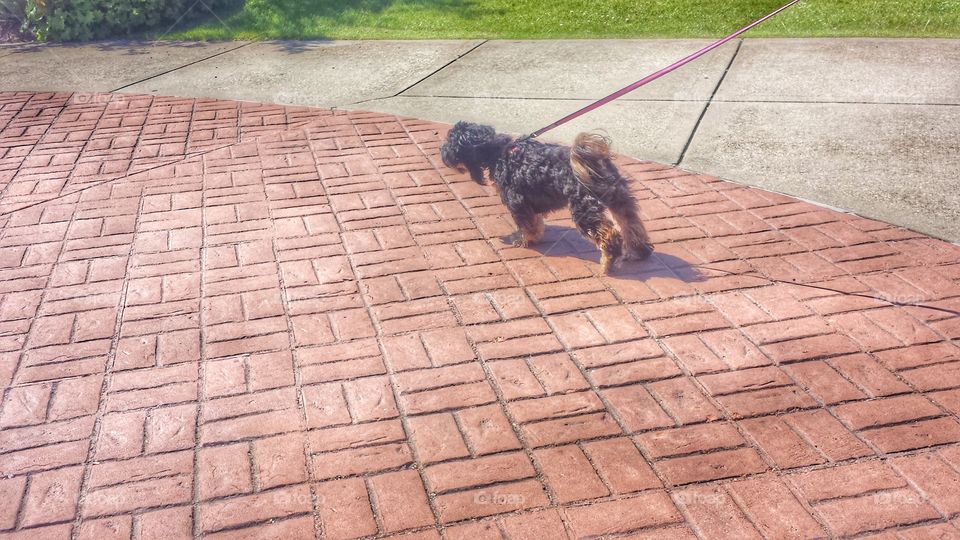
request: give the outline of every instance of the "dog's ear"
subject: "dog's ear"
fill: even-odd
[[[473,180],[479,184],[484,184],[484,168],[490,166],[495,154],[491,144],[497,136],[493,127],[484,125],[460,121],[450,131],[448,137],[448,144],[441,148],[441,155],[448,166],[455,163],[460,164],[467,168]]]
[[[456,125],[462,125],[464,137],[463,144],[475,147],[481,146],[490,143],[496,137],[496,131],[492,126],[477,124],[473,124],[465,122],[460,122]]]
[[[479,165],[475,162],[467,164],[467,168],[469,172],[472,179],[477,183],[481,185],[485,185],[484,173],[483,168]]]

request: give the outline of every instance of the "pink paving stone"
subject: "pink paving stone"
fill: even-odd
[[[222,101],[103,94],[103,99],[71,100],[71,94],[0,94],[0,177],[0,536],[102,538],[209,536],[213,538],[344,538],[400,535],[411,538],[532,538],[561,535],[700,538],[813,537],[868,533],[909,538],[956,531],[960,477],[960,385],[955,308],[960,285],[960,250],[939,241],[668,166],[617,158],[631,175],[658,254],[613,276],[599,276],[596,252],[576,234],[564,213],[551,217],[547,248],[519,249],[503,243],[513,226],[495,191],[441,165],[437,151],[448,126],[388,115]],[[881,297],[927,298],[942,310],[890,307]],[[792,282],[816,281],[817,287],[769,282],[756,275]],[[703,262],[741,275],[697,270]]]

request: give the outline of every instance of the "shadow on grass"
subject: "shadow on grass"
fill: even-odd
[[[83,50],[92,47],[101,52],[113,52],[136,56],[157,54],[157,48],[200,49],[209,47],[209,43],[194,41],[159,41],[137,40],[111,40],[109,41],[77,42],[28,42],[20,44],[21,48],[16,51],[21,54],[36,53],[55,54],[59,51],[65,51],[73,49]],[[78,71],[82,70],[82,66],[77,66]]]
[[[303,52],[305,47],[292,41],[307,38],[311,41],[325,41],[329,39],[319,28],[325,27],[350,27],[359,25],[364,19],[375,17],[389,9],[408,9],[412,11],[429,10],[433,12],[454,14],[460,19],[473,19],[483,16],[476,0],[239,0],[213,12],[198,4],[192,9],[207,12],[192,14],[171,29],[168,34],[188,31],[195,29],[223,27],[229,36],[239,32],[267,39],[273,39],[284,42],[284,48],[291,53]],[[161,34],[151,34],[149,38],[160,38]]]

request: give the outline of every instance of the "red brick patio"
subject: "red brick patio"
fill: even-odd
[[[219,101],[120,95],[0,93],[0,458],[0,535],[4,538],[339,538],[401,534],[408,538],[577,538],[609,535],[636,538],[769,538],[845,536],[883,530],[882,538],[960,538],[960,347],[960,248],[905,230],[654,163],[622,160],[635,183],[658,256],[611,277],[597,276],[597,253],[558,215],[538,250],[509,247],[501,240],[513,227],[493,191],[439,165],[437,150],[444,126],[383,115]],[[940,308],[896,307],[881,299]]]

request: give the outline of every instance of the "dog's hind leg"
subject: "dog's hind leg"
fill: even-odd
[[[581,200],[571,206],[571,214],[579,232],[594,242],[601,251],[601,270],[603,274],[608,274],[616,265],[623,252],[623,240],[621,234],[610,219],[606,215],[602,205],[597,201],[585,201]]]
[[[638,212],[636,202],[627,185],[627,179],[620,174],[610,157],[609,140],[596,134],[581,133],[576,139],[570,155],[571,166],[577,180],[602,199],[613,215],[622,232],[625,256],[629,258],[645,259],[652,253],[653,249],[647,233]]]
[[[653,251],[653,247],[638,211],[636,201],[628,189],[623,189],[616,198],[608,201],[608,206],[614,218],[622,231],[625,247],[625,257],[642,260],[648,258]]]

